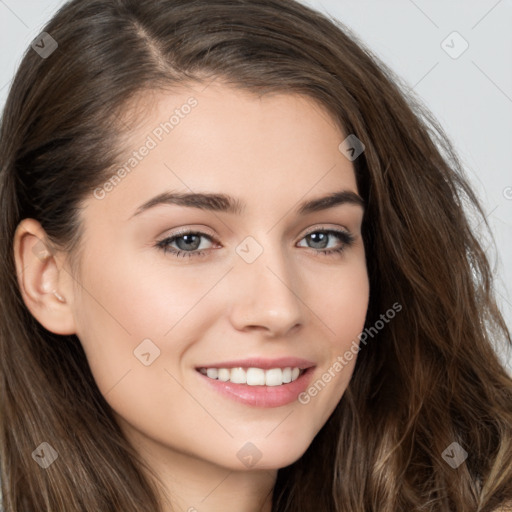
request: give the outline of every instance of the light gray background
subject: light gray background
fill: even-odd
[[[434,114],[455,146],[477,193],[482,201],[497,244],[497,251],[487,245],[496,280],[497,295],[508,325],[512,326],[512,55],[512,0],[301,0],[302,2],[337,18],[354,31],[371,50],[403,78]],[[41,31],[42,27],[64,0],[0,0],[0,108],[4,105],[10,83],[25,49]],[[455,30],[470,45],[459,57],[453,58],[442,48],[442,43]],[[497,348],[512,374],[512,354],[503,347]],[[461,48],[461,40],[451,37],[446,41],[454,53]]]

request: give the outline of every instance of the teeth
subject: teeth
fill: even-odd
[[[230,370],[223,368],[222,368],[218,370],[218,379],[222,381],[226,381],[230,380]]]
[[[230,378],[229,380],[233,383],[240,383],[245,384],[247,379],[246,374],[246,372],[241,368],[234,368],[230,370],[227,371],[230,372]]]
[[[218,375],[218,370],[215,368],[208,368],[206,371],[207,376],[213,379],[217,379]]]
[[[302,370],[297,367],[293,368],[289,367],[283,368],[275,368],[267,370],[253,367],[245,369],[240,367],[230,369],[226,368],[201,368],[199,371],[210,378],[226,382],[229,381],[233,383],[244,384],[252,386],[262,385],[271,386],[277,386],[295,381],[305,370]]]

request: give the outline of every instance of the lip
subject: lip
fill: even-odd
[[[245,384],[239,384],[212,379],[196,370],[196,373],[210,388],[224,396],[239,403],[254,407],[269,408],[284,406],[296,401],[299,395],[307,388],[311,381],[314,371],[315,366],[308,366],[305,370],[295,381],[277,386],[266,386],[262,385],[252,386]],[[241,365],[229,366],[218,366],[221,368],[244,366],[246,362]],[[277,366],[271,366],[265,369],[281,367],[280,365]],[[286,364],[284,367],[293,365]],[[263,367],[255,365],[253,367]],[[217,366],[208,366],[217,368]]]
[[[247,368],[254,367],[266,370],[274,368],[298,367],[300,369],[307,369],[315,366],[315,363],[305,359],[293,357],[284,357],[273,359],[258,358],[258,357],[241,360],[234,360],[227,362],[220,362],[206,365],[196,366],[197,371],[202,368],[234,368],[238,367]]]

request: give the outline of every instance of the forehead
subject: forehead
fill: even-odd
[[[286,203],[293,203],[310,195],[347,189],[358,192],[352,163],[340,152],[339,147],[345,136],[327,110],[313,99],[302,95],[282,93],[259,95],[216,82],[206,87],[202,85],[191,86],[170,92],[149,92],[138,97],[127,107],[123,121],[126,129],[125,150],[118,167],[125,170],[120,173],[113,170],[115,185],[111,186],[101,206],[109,206],[127,215],[146,199],[165,190],[179,190],[185,192],[221,192],[240,198],[249,206],[257,201],[264,209]]]

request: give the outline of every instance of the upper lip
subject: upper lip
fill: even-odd
[[[264,369],[293,367],[297,367],[300,369],[307,369],[316,365],[312,362],[305,359],[293,357],[285,357],[273,359],[257,358],[251,358],[240,360],[235,360],[197,366],[197,369],[204,368],[230,368],[243,367],[248,368],[252,367]]]

